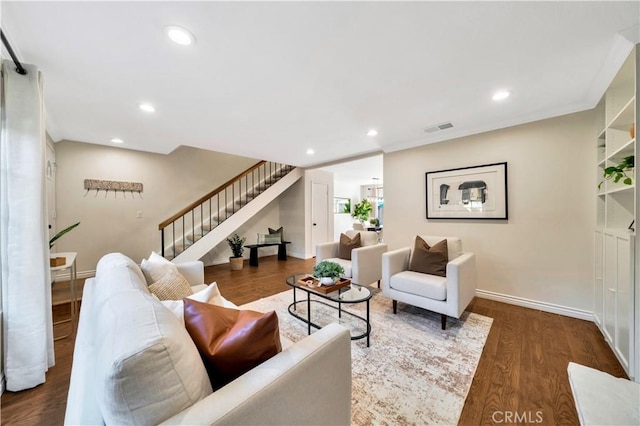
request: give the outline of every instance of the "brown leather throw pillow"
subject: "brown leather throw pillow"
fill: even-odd
[[[351,238],[344,234],[340,234],[339,249],[339,253],[338,257],[345,260],[351,260],[351,253],[353,249],[361,247],[361,242],[360,233],[358,233],[352,238]]]
[[[421,237],[417,236],[415,242],[414,249],[410,265],[409,270],[422,273],[446,277],[446,266],[448,262],[448,251],[447,240],[445,239],[437,243],[432,248]]]
[[[274,311],[266,313],[244,310],[232,309],[184,298],[184,318],[186,328],[198,349],[206,367],[212,386],[216,390],[282,351],[279,333],[278,317]]]

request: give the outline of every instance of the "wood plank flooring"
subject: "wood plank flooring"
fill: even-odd
[[[494,318],[493,323],[460,419],[459,425],[535,423],[539,418],[542,424],[577,425],[578,421],[566,372],[568,362],[572,361],[596,368],[619,377],[625,377],[623,370],[593,323],[483,299],[476,298],[469,307],[470,311]],[[55,342],[56,365],[49,370],[46,383],[35,388],[20,392],[5,392],[1,398],[0,420],[3,425],[63,425],[73,350],[74,336]],[[216,281],[225,297],[239,305],[289,289],[284,282],[285,277],[293,273],[310,271],[315,261],[290,258],[285,262],[278,262],[275,256],[260,258],[260,267],[249,267],[246,261],[243,271],[230,271],[227,264],[205,268],[206,283]],[[68,306],[61,305],[54,309],[54,320],[68,314]],[[66,333],[66,323],[56,327],[55,335]],[[508,421],[514,419],[516,412],[521,422]],[[371,344],[376,344],[374,331]]]

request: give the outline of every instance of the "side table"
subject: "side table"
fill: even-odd
[[[76,265],[77,252],[63,252],[61,253],[51,253],[51,257],[63,257],[67,260],[64,265],[52,267],[50,269],[52,273],[69,269],[70,273],[70,291],[71,295],[70,306],[70,318],[52,323],[54,326],[63,323],[70,322],[71,326],[71,331],[65,335],[53,339],[55,340],[59,340],[67,337],[74,333],[77,321],[77,297],[75,285],[77,276]]]

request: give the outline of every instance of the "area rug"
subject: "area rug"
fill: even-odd
[[[455,425],[459,418],[493,320],[478,314],[465,312],[459,320],[448,318],[446,330],[441,330],[440,315],[422,309],[399,303],[397,316],[392,313],[392,301],[377,292],[370,301],[370,316],[371,326],[370,347],[366,347],[366,339],[352,341],[352,425],[406,424]],[[307,325],[288,313],[288,307],[292,302],[292,289],[270,297],[246,304],[241,308],[265,312],[274,309],[279,317],[281,335],[295,342],[307,336]],[[337,318],[337,311],[314,304],[312,308],[312,319],[323,325],[330,322],[340,322],[351,328],[355,326],[360,329],[351,334],[360,334],[364,327],[348,315],[342,315],[342,319]],[[347,311],[365,317],[365,303],[348,306]],[[297,309],[299,314],[306,318],[306,302]],[[306,294],[298,290],[298,298],[306,300]]]

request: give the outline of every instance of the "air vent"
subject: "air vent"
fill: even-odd
[[[434,133],[443,130],[449,129],[453,127],[453,124],[450,122],[445,122],[447,123],[443,123],[425,128],[424,131],[426,133]]]

